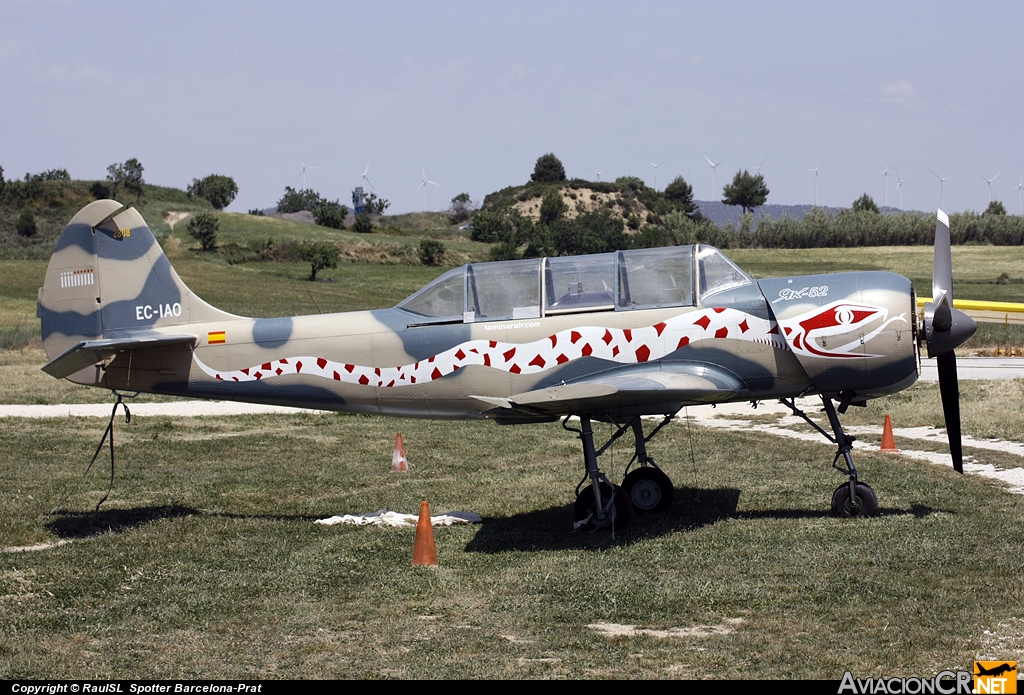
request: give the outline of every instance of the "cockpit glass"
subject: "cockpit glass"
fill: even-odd
[[[726,290],[753,283],[753,280],[728,259],[717,248],[701,245],[698,252],[700,279],[700,288],[702,297]]]
[[[399,304],[398,307],[421,316],[436,319],[462,319],[464,307],[464,291],[463,286],[464,268],[460,267],[447,272]]]
[[[563,313],[614,308],[615,253],[607,253],[584,256],[548,258],[545,272],[546,290],[546,313]]]
[[[540,259],[473,264],[467,267],[466,298],[466,321],[474,321],[535,318],[540,316]]]
[[[650,249],[639,249],[619,252],[619,285],[618,308],[623,309],[635,309],[693,305],[692,265],[693,246],[681,246],[672,248]]]

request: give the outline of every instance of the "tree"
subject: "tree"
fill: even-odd
[[[142,197],[144,183],[143,174],[144,168],[137,159],[133,158],[122,164],[113,164],[107,167],[107,180],[111,185],[111,197],[116,198],[119,187],[123,187],[125,191],[136,196],[136,205]]]
[[[853,212],[869,212],[878,213],[880,212],[878,207],[871,197],[866,193],[865,193],[853,203],[852,208]]]
[[[4,167],[0,166],[0,194],[2,194],[4,190],[5,185],[5,181],[3,175],[3,168]]]
[[[550,225],[559,220],[567,210],[567,206],[560,192],[557,188],[552,188],[543,197],[539,212],[541,222],[545,224]]]
[[[340,254],[338,247],[331,243],[327,242],[312,242],[302,245],[299,249],[299,253],[303,260],[308,261],[311,265],[311,270],[310,281],[315,281],[317,273],[321,270],[327,268],[331,269],[336,268],[339,260]]]
[[[560,255],[576,255],[602,253],[628,248],[629,240],[623,230],[622,217],[614,216],[606,209],[583,213],[571,221],[563,220],[552,226],[553,246]]]
[[[470,218],[475,209],[469,194],[464,192],[452,198],[448,214],[452,224],[458,224]]]
[[[201,213],[191,218],[187,226],[187,230],[192,237],[200,242],[203,251],[208,251],[215,248],[217,232],[219,227],[219,223],[217,219],[213,214],[207,213]]]
[[[538,158],[536,162],[534,171],[531,177],[531,181],[538,182],[559,182],[567,180],[564,167],[560,160],[552,153],[547,153]]]
[[[390,206],[390,202],[386,199],[381,199],[377,197],[375,193],[371,192],[364,199],[364,212],[374,215],[383,215],[386,209]]]
[[[983,214],[983,216],[988,216],[999,215],[1003,216],[1007,215],[1005,207],[1001,201],[996,200],[992,200]]]
[[[216,174],[212,174],[200,180],[194,178],[187,190],[190,196],[206,199],[218,210],[224,210],[234,199],[239,191],[237,185],[231,177]]]
[[[731,184],[726,185],[723,189],[723,197],[722,202],[727,205],[738,205],[742,207],[744,212],[752,212],[755,208],[764,204],[770,191],[765,183],[763,175],[759,174],[755,176],[750,175],[746,169],[741,172],[737,172]]]
[[[437,266],[443,263],[446,250],[443,242],[433,239],[423,239],[419,246],[419,256],[422,264],[429,266]]]
[[[697,211],[698,207],[694,202],[692,186],[685,181],[682,176],[676,176],[665,188],[663,192],[664,197],[671,203],[674,209],[681,210],[686,214],[691,216]]]
[[[277,203],[277,211],[280,213],[293,213],[303,211],[313,211],[319,202],[322,200],[319,194],[311,189],[306,189],[298,191],[287,185],[283,196]]]
[[[26,208],[21,213],[17,219],[15,226],[16,232],[21,236],[27,238],[35,236],[37,232],[37,225],[35,217],[31,210]]]

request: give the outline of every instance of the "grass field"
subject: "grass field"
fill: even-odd
[[[0,553],[0,678],[554,677],[838,678],[848,669],[859,675],[932,674],[943,668],[968,668],[975,657],[1017,658],[1024,647],[1020,561],[1024,548],[1024,498],[1001,491],[1000,485],[898,457],[858,454],[858,467],[881,496],[879,518],[843,521],[829,516],[829,498],[841,476],[829,470],[831,446],[672,424],[652,442],[652,453],[674,479],[677,496],[671,512],[643,518],[614,537],[570,531],[572,489],[582,471],[577,441],[556,424],[501,429],[487,423],[441,423],[356,416],[310,415],[231,418],[138,418],[117,424],[118,470],[114,492],[96,516],[90,512],[108,486],[103,461],[75,488],[104,424],[97,419],[0,422],[0,444],[8,453],[0,518],[0,546],[66,542],[41,551]],[[480,526],[436,530],[440,568],[411,568],[412,530],[317,526],[313,519],[380,509],[414,512],[425,498],[436,511],[474,510],[486,519]],[[399,429],[406,440],[412,473],[390,474],[390,449]],[[668,637],[639,633],[607,638],[600,623],[668,631]],[[901,424],[935,407],[927,390],[916,405],[904,403]],[[602,465],[620,475],[628,450],[618,446]],[[47,517],[52,506],[74,489],[62,511]]]

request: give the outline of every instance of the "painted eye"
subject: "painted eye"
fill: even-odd
[[[852,310],[846,308],[836,309],[836,321],[841,325],[847,325],[852,323],[854,318]]]

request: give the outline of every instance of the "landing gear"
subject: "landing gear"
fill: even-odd
[[[627,472],[622,484],[632,503],[635,510],[641,513],[664,512],[671,508],[675,492],[671,480],[661,470],[646,451],[646,442],[651,440],[663,426],[671,420],[667,415],[661,424],[645,437],[641,420],[638,416],[630,424],[634,433],[636,453],[626,468]],[[630,472],[629,468],[635,462],[639,463],[640,467]]]
[[[577,429],[568,426],[568,416],[562,423],[564,429],[577,432],[583,444],[585,475],[577,487],[577,497],[574,507],[575,529],[595,530],[600,528],[623,529],[631,522],[634,511],[643,512],[664,511],[671,507],[674,492],[671,481],[646,453],[646,445],[673,417],[667,415],[661,424],[645,437],[640,416],[635,417],[620,427],[600,449],[595,449],[591,414],[580,415],[581,428]],[[626,469],[627,474],[621,487],[614,485],[598,467],[598,457],[629,429],[634,431],[636,452]],[[638,462],[640,467],[629,473],[629,467]],[[589,479],[590,485],[582,489]]]
[[[622,484],[622,488],[630,500],[635,511],[642,513],[667,511],[671,507],[674,491],[671,481],[661,470],[652,466],[638,468],[627,474]]]
[[[577,528],[585,528],[589,530],[596,530],[601,528],[624,529],[631,523],[634,509],[627,494],[622,488],[617,486],[613,487],[603,481],[600,485],[600,499],[606,502],[611,501],[602,519],[597,513],[598,508],[597,497],[594,493],[592,484],[578,493],[574,507],[574,518]]]
[[[832,512],[841,518],[866,517],[874,515],[878,508],[878,498],[872,488],[866,484],[859,482],[851,453],[853,446],[854,437],[846,435],[840,423],[836,409],[830,398],[822,394],[821,399],[835,437],[830,435],[795,405],[795,399],[781,399],[780,402],[792,410],[794,414],[802,418],[829,440],[837,445],[837,451],[832,464],[833,468],[848,476],[848,482],[841,484],[832,496]],[[851,403],[851,396],[841,393],[839,412],[843,414]],[[838,465],[840,457],[844,459],[845,467]]]
[[[844,483],[837,488],[832,497],[832,508],[833,514],[841,518],[864,517],[872,517],[878,510],[878,499],[872,488],[866,484],[858,482],[854,486],[854,494],[851,498],[850,484]]]

